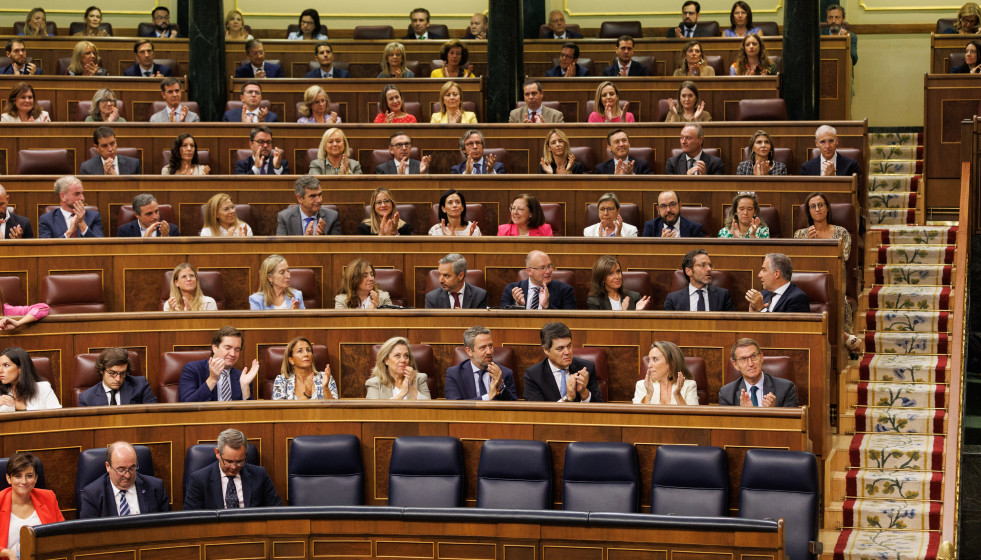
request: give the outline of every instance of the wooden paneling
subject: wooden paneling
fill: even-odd
[[[965,36],[957,34],[941,34],[931,33],[931,51],[930,74],[946,74],[950,72],[951,68],[949,56],[953,53],[958,53],[963,54],[968,43],[973,40],[977,40],[978,36]]]
[[[925,74],[924,82],[925,153],[930,155],[924,160],[926,181],[932,187],[927,190],[926,207],[956,208],[958,204],[958,181],[960,170],[961,121],[970,119],[978,113],[979,100],[981,100],[981,80],[976,76],[968,74]]]

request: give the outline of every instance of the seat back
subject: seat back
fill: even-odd
[[[720,24],[716,21],[703,21],[696,23],[696,27],[707,31],[707,36],[713,37],[717,37],[721,35]]]
[[[83,20],[79,22],[74,22],[70,23],[69,31],[69,35],[74,35],[77,33],[83,32],[86,28],[86,24]],[[109,36],[113,36],[112,24],[103,22],[99,25],[99,29],[107,32]]]
[[[254,230],[255,228],[255,222],[252,207],[248,204],[235,204],[235,209],[238,219],[246,223]],[[198,227],[203,227],[205,214],[207,206],[205,203],[199,206]]]
[[[116,227],[117,228],[135,220],[136,216],[130,203],[119,207],[117,214]],[[178,224],[174,213],[173,206],[169,204],[158,204],[159,215],[160,219],[174,225]]]
[[[545,510],[550,509],[551,502],[552,474],[550,452],[545,441],[528,440],[491,439],[484,442],[481,449],[477,475],[477,493],[476,504],[478,508]]]
[[[493,361],[499,365],[507,368],[514,372],[515,370],[515,355],[512,347],[495,346],[493,356]],[[458,364],[469,359],[464,346],[459,346],[454,348],[453,363]]]
[[[492,227],[485,222],[485,206],[481,203],[468,203],[466,206],[466,221],[475,221],[479,224],[484,224],[486,228]],[[433,203],[430,218],[430,226],[434,225],[438,223],[438,217],[439,203]]]
[[[639,122],[639,117],[637,104],[634,103],[629,105],[628,112],[633,115],[635,122]],[[586,103],[586,114],[587,116],[595,111],[595,99],[589,99]],[[620,99],[619,104],[621,112],[627,104],[627,100]],[[606,153],[609,153],[608,149]]]
[[[160,403],[179,403],[178,392],[178,385],[181,373],[185,365],[191,362],[210,358],[211,352],[210,348],[206,350],[178,351],[165,352],[161,355],[157,381],[156,394]]]
[[[485,288],[484,281],[485,280],[483,271],[479,269],[468,269],[465,273],[465,282],[473,286]],[[425,291],[428,292],[440,287],[439,278],[439,271],[436,269],[432,269],[427,273],[426,280],[426,286]]]
[[[407,305],[407,298],[403,271],[396,269],[375,268],[375,278],[377,287],[389,293],[392,304],[403,307]]]
[[[36,473],[36,482],[35,487],[37,488],[46,489],[46,481],[45,481],[43,464],[40,458],[35,455],[38,461],[38,468]],[[0,472],[6,473],[9,457],[0,458]],[[10,486],[7,481],[5,476],[0,476],[0,491]]]
[[[202,165],[211,166],[210,153],[208,149],[198,149],[197,151],[198,163]],[[162,150],[161,168],[165,167],[169,164],[171,156],[171,150],[169,149]]]
[[[14,306],[27,306],[27,299],[23,284],[20,277],[14,276],[0,276],[0,288],[4,295],[4,303]]]
[[[364,504],[364,472],[359,439],[354,435],[337,434],[329,435],[297,436],[291,440],[288,467],[288,495],[290,506],[359,506]]]
[[[948,65],[945,72],[950,72],[954,67],[959,66],[965,64],[965,52],[953,52],[948,55]]]
[[[359,25],[354,28],[353,38],[356,40],[376,40],[380,39],[385,40],[393,38],[393,27],[389,25]]]
[[[106,472],[106,453],[107,447],[84,449],[79,456],[77,465],[75,493],[76,504],[81,504],[81,491],[89,484],[102,477]],[[138,473],[153,477],[154,471],[151,452],[147,446],[141,445],[134,445],[137,457]]]
[[[461,111],[467,111],[476,113],[477,105],[473,101],[463,100],[461,103]],[[441,112],[442,108],[440,102],[433,102],[430,104],[431,114],[437,114]],[[433,61],[434,67],[436,62],[438,62],[440,67],[442,66],[442,60]],[[485,147],[485,153],[487,150]]]
[[[670,112],[671,102],[673,98],[663,98],[658,100],[654,121],[655,122],[664,122]]]
[[[603,21],[598,34],[598,38],[615,39],[622,35],[628,35],[635,39],[642,38],[642,26],[640,21]]]
[[[781,98],[775,98],[771,99],[742,99],[738,102],[735,121],[783,121],[788,120],[788,115],[785,101]]]
[[[574,511],[632,513],[638,512],[639,504],[640,481],[636,450],[632,444],[623,442],[571,442],[566,449],[563,476],[563,509]]]
[[[272,399],[273,389],[275,378],[280,374],[283,361],[285,358],[286,345],[265,347],[261,371],[262,378],[260,382],[260,398],[265,399]],[[323,371],[329,364],[329,359],[327,347],[316,343],[313,347],[314,360],[313,367],[316,371]],[[325,386],[325,394],[327,389]]]
[[[587,70],[587,76],[592,76],[596,75],[592,58],[582,57],[576,60],[577,64],[583,67]],[[559,57],[553,57],[552,61],[553,67],[559,66]]]
[[[47,381],[53,385],[54,377],[50,358],[46,356],[31,356],[32,363],[35,370],[42,381]]]
[[[773,150],[774,161],[780,162],[785,164],[789,171],[796,170],[795,160],[793,156],[793,150],[789,148],[783,148],[775,147]],[[742,153],[742,161],[750,160],[751,151],[749,147],[744,147]]]
[[[14,35],[23,35],[26,24],[24,21],[17,21],[13,23]],[[46,24],[46,30],[49,35],[56,36],[58,35],[58,28],[56,23],[52,21],[48,21]]]
[[[428,29],[431,36],[440,37],[450,37],[448,26],[444,24],[430,24]]]
[[[778,208],[774,206],[760,206],[760,211],[759,216],[766,224],[770,231],[770,238],[782,238],[782,231]]]
[[[779,36],[780,32],[778,23],[774,21],[754,21],[754,26],[759,27],[760,31],[763,36]]]
[[[642,231],[644,222],[639,206],[634,203],[621,203],[620,208],[620,214],[624,222],[635,226]],[[591,203],[587,205],[585,217],[585,224],[587,227],[599,222],[598,207],[596,203]]]
[[[290,287],[301,291],[303,295],[304,307],[307,309],[318,309],[322,307],[320,292],[320,287],[316,280],[315,270],[308,268],[289,268],[290,276]]]
[[[722,448],[710,446],[662,445],[656,449],[652,476],[651,513],[659,515],[673,515],[707,517],[723,517],[727,515],[729,485],[725,452]]]
[[[373,174],[378,166],[386,162],[394,159],[392,153],[387,149],[376,149],[371,151],[369,162],[364,168],[364,174]],[[413,159],[419,160],[419,149],[416,147],[411,147],[409,157]]]
[[[155,33],[156,29],[155,25],[151,22],[142,22],[138,24],[137,31],[137,37],[153,37]],[[172,23],[168,26],[170,30],[176,30],[179,36],[180,31],[179,27],[176,23]],[[176,69],[172,67],[170,68],[174,71],[174,75],[177,75]],[[161,63],[158,59],[156,62]]]
[[[716,76],[723,76],[728,75],[728,69],[725,65],[720,55],[704,55],[706,65],[712,67],[715,72]]]
[[[943,34],[948,32],[948,30],[952,29],[957,20],[956,18],[939,18],[936,23],[935,34]]]
[[[230,100],[226,102],[225,111],[229,111],[239,109],[243,109],[243,102],[240,100]],[[260,103],[260,109],[264,108],[271,111],[271,105],[269,99],[263,99]]]
[[[622,271],[622,277],[623,287],[629,290],[638,292],[643,297],[652,297],[653,293],[650,275],[647,271]]]
[[[773,355],[765,355],[763,361],[762,368],[763,372],[774,377],[788,380],[794,382],[797,386],[794,373],[793,361],[789,356]],[[726,359],[724,382],[727,384],[740,378],[741,374],[732,366],[731,360]],[[798,395],[804,394],[800,391],[798,385]],[[806,403],[802,397],[800,401]]]
[[[216,300],[216,306],[219,311],[225,309],[225,298],[222,279],[221,272],[216,270],[199,270],[197,271],[198,281],[204,295],[211,297]],[[170,288],[173,276],[173,271],[171,270],[164,273],[159,300],[160,309],[162,310],[165,303],[170,298]]]
[[[690,376],[689,378],[696,382],[696,391],[699,404],[709,404],[709,384],[707,380],[707,371],[705,358],[697,356],[684,356],[685,364],[688,369]],[[642,380],[646,375],[649,365],[649,357],[645,354],[640,361],[638,376],[638,380]]]
[[[193,112],[197,114],[200,114],[199,106],[197,101],[182,101],[181,105],[187,107],[189,112]],[[167,103],[164,101],[154,101],[151,106],[151,114],[159,112],[167,108]],[[169,157],[170,150],[165,151]],[[176,76],[176,69],[172,68],[175,74]],[[199,149],[199,158],[201,152]],[[159,63],[162,61],[156,61]],[[199,159],[199,163],[202,163]]]
[[[421,111],[421,102],[415,101],[403,101],[403,110],[407,113],[415,117],[417,122],[423,123]],[[419,159],[418,152],[418,148],[414,147],[409,152],[416,155],[409,155],[414,159]],[[377,113],[383,113],[382,108],[380,103],[376,103],[376,107]],[[388,153],[388,150],[382,150],[387,153]],[[389,154],[389,159],[391,159],[391,154]]]
[[[550,38],[552,35],[551,29],[549,28],[548,24],[541,24],[539,31],[539,38]],[[581,34],[581,29],[579,24],[575,24],[567,23],[566,28],[567,32],[570,31]]]
[[[858,162],[860,170],[864,168],[864,158],[862,154],[862,150],[858,148],[846,148],[838,147],[837,152],[844,156],[855,160]],[[817,147],[810,150],[810,160],[820,156],[820,151]]]
[[[609,375],[607,364],[607,357],[604,349],[597,347],[575,347],[573,353],[574,357],[586,360],[592,362],[595,366],[597,384],[604,403],[609,401],[608,395]]]
[[[401,220],[415,227],[416,222],[416,207],[412,204],[396,204],[396,210],[399,214]],[[369,219],[371,215],[370,212],[371,207],[367,205],[364,205],[363,219]]]
[[[331,102],[329,107],[328,118],[330,112],[337,113],[342,122],[348,122],[347,107],[346,103],[342,105],[340,102]],[[301,114],[301,109],[304,104],[304,101],[298,101],[295,105],[297,115]],[[315,69],[319,68],[319,64],[314,63],[310,63]],[[340,63],[335,63],[334,68],[340,68]]]
[[[713,269],[711,273],[712,285],[727,290],[731,290],[732,276],[728,271]],[[675,270],[672,278],[672,282],[670,291],[676,291],[684,288],[690,283],[683,270]]]
[[[74,120],[78,122],[83,122],[90,114],[92,107],[92,100],[81,100],[77,103],[75,116]],[[117,98],[116,101],[116,106],[119,112],[119,117],[126,118],[125,111],[125,105],[121,99]]]
[[[587,146],[570,147],[571,153],[575,156],[575,160],[583,163],[586,167],[585,172],[590,174],[595,166],[595,157],[591,148]]]
[[[712,217],[711,208],[707,206],[702,207],[698,206],[681,206],[680,215],[690,221],[698,223],[702,226],[703,236],[710,237],[715,237],[717,230],[712,221]]]
[[[214,463],[218,460],[215,454],[216,442],[212,441],[210,442],[203,442],[189,446],[185,453],[182,485],[183,491],[183,495],[187,495],[187,485],[191,475],[195,472]],[[259,454],[257,449],[254,444],[248,443],[246,455],[246,462],[255,466],[260,466],[259,461]]]
[[[795,272],[792,277],[792,282],[800,288],[807,295],[810,305],[810,311],[816,313],[827,312],[830,308],[831,278],[829,273],[823,272]]]
[[[95,366],[100,353],[84,353],[75,356],[74,367],[71,383],[73,406],[78,406],[79,398],[84,391],[101,382],[101,378]],[[142,362],[135,351],[127,350],[130,363],[130,376],[145,376],[142,367]]]
[[[389,470],[388,505],[398,507],[459,507],[463,505],[464,478],[462,445],[458,438],[452,437],[403,436],[397,438],[392,446]]]
[[[496,159],[496,161],[501,163],[507,173],[511,173],[510,158],[505,148],[484,148],[484,156],[493,155]],[[459,162],[461,163],[466,161],[466,154],[461,151]]]
[[[654,56],[647,55],[643,56],[632,56],[632,62],[643,66],[647,68],[649,75],[654,76],[658,75],[657,71],[656,60]]]
[[[94,273],[88,273],[57,275],[50,274],[44,277],[40,289],[40,299],[50,305],[50,315],[72,313],[104,313],[108,310],[105,300],[101,275]]]
[[[17,175],[69,175],[75,173],[73,153],[66,149],[23,149],[18,151],[18,158],[16,171]]]
[[[552,228],[553,236],[562,236],[566,235],[565,226],[565,222],[564,207],[557,203],[540,203],[545,220]]]
[[[433,400],[437,397],[436,392],[436,376],[441,374],[436,369],[436,363],[432,346],[425,344],[410,344],[410,351],[418,366],[417,371],[427,374],[427,387]],[[371,347],[370,358],[370,364],[376,363],[378,352],[382,345],[377,343]]]

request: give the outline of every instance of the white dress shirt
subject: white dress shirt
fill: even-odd
[[[562,368],[559,368],[548,359],[548,364],[552,371],[552,374],[561,395],[563,391]],[[569,401],[573,401],[576,397],[576,393],[574,388],[572,395],[566,391],[566,397]],[[581,402],[589,402],[591,398],[591,394],[587,389],[587,393],[586,397],[582,398]],[[565,370],[567,379],[573,372]]]
[[[118,154],[113,160],[113,165],[112,163],[116,175],[120,175],[119,163],[119,159]],[[101,158],[103,169],[105,168],[105,165],[107,161],[105,158]]]
[[[525,309],[542,309],[541,304],[541,286],[537,285],[529,278],[529,284],[528,291],[526,296]],[[538,307],[532,308],[532,300],[533,294],[535,290],[539,290]]]
[[[66,225],[70,226],[71,220],[75,213],[67,211],[61,206],[59,209],[64,218]],[[82,219],[77,230],[80,237],[87,231],[87,223],[86,225]],[[63,237],[69,238],[67,230]]]
[[[115,390],[117,391],[115,397],[115,403],[111,402],[111,393],[112,389],[103,382],[102,385],[104,390],[106,394],[107,401],[107,405],[117,404],[117,405],[121,404],[120,399],[120,390]]]
[[[763,312],[768,312],[776,306],[778,300],[785,292],[788,288],[790,283],[788,282],[783,285],[772,292],[773,294],[767,306],[762,309]]]
[[[471,365],[473,373],[473,379],[476,395],[480,395],[480,387],[478,378],[482,378],[485,390],[489,391],[491,380],[489,373],[485,371],[481,376],[479,367],[471,360]],[[489,395],[486,391],[485,394],[480,396],[480,400],[489,401]]]
[[[134,483],[129,489],[125,490],[126,499],[130,511],[130,515],[137,515],[141,513]],[[117,514],[120,510],[121,502],[120,493],[121,489],[116,486],[110,479],[110,484],[113,490],[117,510]]]
[[[464,294],[466,283],[463,283],[460,288],[456,293],[458,293],[460,308],[463,309],[464,307]],[[445,296],[449,301],[450,309],[453,309],[454,303],[453,292],[444,292]]]
[[[698,295],[697,291],[698,289],[689,283],[689,296],[690,304],[689,311],[696,311],[698,304]],[[710,308],[708,294],[708,286],[701,288],[705,304],[705,311],[710,311]]]

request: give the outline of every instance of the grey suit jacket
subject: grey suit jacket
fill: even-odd
[[[374,377],[370,377],[365,383],[366,389],[366,399],[381,399],[385,400],[390,399],[394,396],[393,386],[386,386],[381,384],[378,378]],[[415,383],[418,394],[418,400],[429,400],[431,397],[427,383],[427,374],[420,372],[416,372]]]
[[[279,212],[277,216],[277,226],[276,235],[304,235],[304,230],[300,210],[298,205],[293,205]],[[324,235],[341,235],[338,212],[322,206],[317,215],[317,218],[322,219],[325,223]]]
[[[544,123],[565,123],[563,113],[550,107],[542,106],[539,110]],[[523,106],[510,111],[508,123],[523,123],[527,113],[527,108]]]
[[[463,309],[481,309],[487,307],[487,294],[486,290],[470,284],[466,284],[464,291],[464,296],[461,305]],[[450,299],[445,291],[441,288],[436,288],[425,295],[425,307],[429,309],[433,308],[450,309]]]
[[[166,108],[151,115],[149,122],[160,123],[170,122],[167,109]],[[189,110],[183,122],[200,122],[200,118],[198,114]]]

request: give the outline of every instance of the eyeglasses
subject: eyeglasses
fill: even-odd
[[[511,206],[509,209],[510,212],[525,212],[529,210],[527,207],[523,207]]]
[[[375,201],[374,205],[377,206],[391,205],[392,203],[393,202],[389,199],[384,199],[386,200],[381,200]]]
[[[810,204],[809,203],[809,208],[813,210],[820,210],[826,208],[826,207],[825,203],[821,202]]]
[[[271,140],[257,139],[254,142],[261,145],[271,145],[272,141]]]
[[[738,364],[744,366],[752,362],[756,362],[760,360],[761,356],[759,352],[755,352],[748,356],[740,357],[735,360]]]
[[[465,143],[466,148],[467,147],[475,147],[482,146],[484,142],[480,141],[469,141]]]
[[[554,270],[554,267],[555,268],[553,264],[549,263],[549,264],[536,267],[528,267],[529,270],[543,271],[550,270]]]
[[[658,207],[661,210],[665,210],[678,207],[678,203],[676,202],[672,202],[668,203],[659,204]]]
[[[135,465],[128,468],[124,468],[120,467],[119,468],[111,467],[118,475],[122,476],[129,475],[133,474],[138,471],[138,465]]]
[[[611,207],[602,207],[598,208],[598,213],[603,214],[611,213],[615,213],[618,209],[614,206],[609,206]]]
[[[127,371],[118,372],[108,369],[103,372],[107,375],[114,378],[125,378],[129,373],[128,369]]]
[[[391,147],[398,148],[404,148],[411,147],[413,143],[409,142],[400,142],[402,143],[397,143],[391,144]]]
[[[179,280],[181,280],[196,279],[198,275],[194,274],[183,274],[178,277]]]
[[[219,455],[219,458],[225,463],[232,466],[240,466],[244,465],[246,461],[244,459],[242,460],[234,461],[230,461],[224,458],[223,456]]]
[[[574,55],[567,54],[563,53],[561,53],[559,58],[562,59],[571,59],[575,58]]]
[[[116,100],[112,98],[103,98],[99,100],[99,103],[110,103],[115,104]]]
[[[158,21],[169,21],[170,17],[169,15],[156,15],[158,16],[153,16],[153,20]]]

